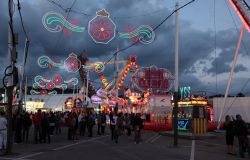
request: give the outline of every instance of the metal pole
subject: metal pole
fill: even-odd
[[[116,99],[115,112],[119,111],[118,110],[118,62],[117,64],[118,58],[118,52],[119,50],[118,47],[115,55],[115,85]]]
[[[28,79],[26,75],[25,86],[25,91],[24,100],[25,112],[26,110],[26,102],[27,98],[26,100],[27,95],[28,85]]]
[[[7,118],[8,122],[7,127],[7,139],[6,154],[11,154],[12,152],[13,139],[12,134],[12,109],[13,91],[14,81],[14,77],[13,73],[12,73],[8,80],[7,95],[8,99]],[[16,55],[15,39],[14,35],[13,26],[13,18],[12,20],[13,14],[13,0],[9,0],[8,5],[9,16],[8,27],[8,54],[10,58],[11,71],[13,72],[15,67]]]
[[[23,93],[24,77],[25,69],[27,56],[29,45],[29,41],[26,37],[25,42],[24,53],[23,62],[23,63],[21,67],[21,75],[20,73],[21,77],[20,75],[21,79],[20,84],[19,95],[19,99],[18,112],[22,111],[23,109]]]
[[[173,120],[174,136],[174,146],[177,147],[178,143],[178,128],[177,124],[178,119],[177,115],[178,109],[178,67],[179,51],[179,21],[178,17],[179,15],[178,10],[179,6],[177,1],[176,4],[176,17],[175,21],[176,25],[175,40],[175,82],[174,86],[175,88],[174,97],[174,101],[173,116]]]
[[[238,40],[237,47],[235,53],[233,62],[229,77],[227,85],[226,90],[224,97],[222,106],[221,111],[219,117],[217,128],[218,130],[220,127],[222,115],[225,107],[225,105],[228,94],[231,84],[231,83],[233,76],[234,71],[236,63],[237,63],[237,59],[239,52],[240,47],[242,39],[243,39],[243,35],[245,27],[245,26],[243,23],[242,26],[239,39]]]
[[[86,93],[86,101],[88,98],[88,92],[89,78],[89,71],[87,71],[86,79],[87,79]]]

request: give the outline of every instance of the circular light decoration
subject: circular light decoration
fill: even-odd
[[[63,61],[58,62],[60,63],[55,62],[50,58],[47,56],[40,56],[37,61],[37,62],[39,66],[39,67],[44,68],[51,68],[52,66],[55,67],[60,67],[64,65],[63,62]]]
[[[104,71],[105,67],[104,63],[102,62],[97,62],[93,65],[95,65],[95,72],[100,73]]]
[[[45,14],[42,19],[42,22],[44,26],[48,31],[53,32],[61,32],[63,30],[62,26],[66,28],[71,31],[78,32],[83,32],[85,31],[85,27],[80,27],[76,25],[72,24],[65,19],[61,14],[52,11]]]
[[[55,88],[55,84],[52,82],[50,82],[46,84],[46,89],[51,90]]]
[[[91,37],[95,43],[97,43],[108,44],[115,36],[116,26],[114,22],[109,18],[109,14],[105,9],[101,9],[103,10],[98,11],[93,19],[89,21],[88,26],[88,32]]]
[[[58,74],[57,74],[52,78],[52,82],[56,85],[61,85],[63,81],[62,76]]]
[[[81,67],[81,63],[79,59],[78,59],[76,54],[72,53],[70,53],[68,58],[64,61],[64,66],[68,72],[73,72],[73,73],[77,72],[80,68]]]
[[[155,40],[155,35],[154,31],[150,26],[146,25],[142,25],[140,26],[134,30],[130,32],[126,33],[119,33],[119,37],[122,38],[127,39],[131,39],[129,40],[133,39],[137,40],[137,41],[133,41],[131,42],[135,43],[139,40],[139,41],[144,44],[148,44],[152,42],[153,42],[154,38]]]

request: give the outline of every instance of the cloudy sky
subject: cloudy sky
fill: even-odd
[[[90,20],[95,17],[97,11],[104,8],[110,13],[110,17],[116,25],[118,32],[123,32],[129,27],[137,27],[141,25],[148,25],[154,28],[166,17],[173,11],[177,0],[122,0],[124,1],[112,0],[101,1],[95,0],[54,0],[54,5],[52,0],[20,0],[22,6],[21,10],[25,27],[30,40],[30,46],[26,69],[26,74],[31,84],[34,76],[39,74],[43,76],[52,77],[56,73],[62,74],[64,78],[73,77],[78,77],[78,74],[70,74],[61,69],[43,69],[38,67],[37,60],[39,56],[46,55],[55,60],[65,60],[71,52],[87,56],[92,62],[99,61],[107,61],[112,55],[116,48],[122,49],[130,44],[129,40],[123,39],[117,37],[108,44],[97,44],[92,40],[87,31],[80,33],[75,32],[69,35],[65,35],[62,33],[53,33],[46,30],[42,23],[42,19],[43,15],[50,11],[58,12],[72,21],[76,20],[79,26],[83,26],[87,27]],[[227,0],[196,0],[195,2],[184,8],[180,12],[180,56],[179,63],[180,71],[179,86],[191,86],[192,90],[197,92],[201,91],[205,91],[207,95],[218,94],[224,94],[238,38],[241,25],[241,21],[230,5]],[[153,65],[169,69],[174,75],[175,16],[172,16],[155,31],[156,36],[154,41],[147,45],[139,43],[128,49],[119,53],[119,60],[127,60],[130,54],[137,55],[137,62],[140,67],[147,67]],[[245,94],[250,95],[250,84],[245,85],[250,76],[250,55],[249,51],[250,37],[248,32],[245,32],[243,42],[235,71],[232,87],[230,93],[235,94],[241,91]],[[1,24],[0,31],[0,79],[2,79],[4,70],[8,64],[7,57],[7,22],[8,16],[7,5],[7,1],[0,1],[0,20]],[[19,33],[19,43],[17,47],[18,55],[18,65],[22,62],[24,43],[25,37],[21,27],[20,19],[16,5],[14,16],[14,28],[15,32]],[[110,64],[104,72],[110,81],[113,77],[113,66]],[[97,83],[94,83],[97,88],[101,86],[101,82],[94,73],[91,73],[91,79]],[[190,0],[178,0],[179,4],[183,5]],[[72,6],[72,11],[69,13],[65,12],[62,8],[66,9]],[[119,68],[124,67],[120,64]],[[13,1],[17,4],[16,0]]]

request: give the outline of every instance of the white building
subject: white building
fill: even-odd
[[[34,112],[38,109],[50,109],[54,111],[60,111],[65,110],[64,108],[65,102],[68,97],[79,98],[83,98],[83,95],[77,94],[59,94],[57,95],[26,95],[26,106],[25,106],[27,111],[31,111]],[[88,107],[91,107],[92,105],[90,102]]]
[[[245,121],[250,123],[250,97],[228,97],[226,100],[225,107],[222,111],[223,106],[222,106],[224,98],[225,97],[216,97],[214,98],[213,99],[214,116],[216,122],[217,120],[218,122],[221,111],[222,112],[222,114],[223,112],[221,121],[224,121],[226,115],[234,116],[234,118],[236,114],[240,114]]]

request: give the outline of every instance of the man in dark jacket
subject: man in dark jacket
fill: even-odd
[[[29,113],[26,112],[24,115],[23,120],[23,141],[26,142],[28,141],[29,135],[29,130],[32,124],[32,121],[30,117]]]
[[[141,131],[143,128],[143,120],[141,119],[141,115],[138,113],[137,113],[134,119],[134,127],[135,137],[134,138],[135,144],[138,144],[140,142],[141,136]]]
[[[238,137],[239,145],[239,152],[241,157],[244,158],[244,152],[247,151],[248,151],[249,156],[250,158],[250,154],[249,141],[247,135],[249,134],[248,131],[246,123],[243,121],[241,115],[236,115],[235,128],[236,136]]]

